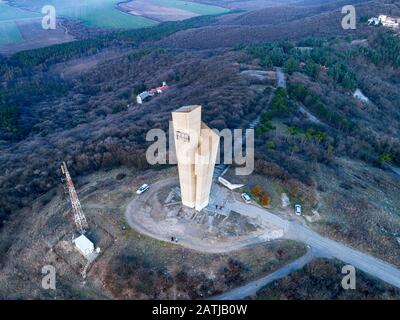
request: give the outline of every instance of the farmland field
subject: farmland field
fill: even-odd
[[[147,17],[147,18],[161,22],[164,21],[176,21],[188,19],[199,15],[193,12],[172,7],[168,7],[162,6],[155,4],[148,0],[135,0],[127,2],[121,3],[120,2],[119,6],[122,10],[132,15]]]
[[[19,30],[14,20],[24,20],[33,18],[37,18],[39,15],[35,13],[30,12],[9,6],[0,0],[0,45],[4,45],[9,44],[21,42],[23,39]]]
[[[170,7],[187,11],[200,15],[209,15],[220,14],[228,12],[229,10],[221,7],[196,3],[188,1],[176,0],[149,0],[149,2],[158,5],[166,7]]]
[[[31,12],[11,6],[10,6],[2,0],[0,0],[0,21],[5,21],[19,19],[25,19],[37,17],[40,16],[38,15],[40,14]]]
[[[173,17],[172,20],[177,20],[176,17],[189,18],[198,15],[208,15],[224,13],[230,11],[227,9],[210,5],[199,4],[193,2],[173,0],[155,0],[141,1],[139,8],[148,3],[151,7],[151,14],[146,14],[146,9],[137,10],[130,10],[122,4],[120,6],[125,12],[119,10],[118,6],[119,0],[12,0],[13,4],[19,7],[28,9],[39,12],[44,5],[53,5],[56,9],[57,15],[68,18],[74,18],[82,21],[89,26],[95,26],[107,28],[124,28],[131,29],[145,27],[154,25],[158,22],[148,17],[159,14]],[[156,19],[159,21],[164,21],[168,19]],[[175,10],[175,15],[170,12]],[[134,2],[136,7],[139,5]]]
[[[79,20],[87,26],[111,29],[134,29],[152,26],[164,21],[176,21],[188,19],[197,16],[219,14],[229,12],[229,10],[221,7],[180,0],[139,0],[121,3],[119,0],[0,0],[0,52],[7,54],[18,51],[50,45],[74,40],[74,36],[64,29],[48,30],[41,30],[42,8],[46,5],[54,5],[57,17],[68,18]]]
[[[56,9],[57,15],[68,18],[74,18],[82,21],[89,26],[95,26],[107,28],[125,28],[129,29],[138,28],[149,26],[156,24],[155,21],[138,16],[133,16],[120,11],[116,6],[119,0],[35,0],[28,1],[24,0],[14,0],[12,3],[18,6],[39,12],[44,5],[53,5]]]
[[[108,28],[139,28],[153,25],[157,22],[143,17],[130,15],[120,11],[114,5],[118,3],[118,0],[84,0],[80,6],[68,7],[64,7],[59,10],[59,14],[66,17],[75,18],[81,20],[86,24],[90,26],[96,26]]]
[[[14,21],[6,21],[8,22],[1,21],[0,24],[0,45],[4,45],[8,44],[15,43],[22,41],[22,37]]]

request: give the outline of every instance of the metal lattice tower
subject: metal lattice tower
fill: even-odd
[[[78,229],[81,234],[85,233],[85,230],[88,229],[88,224],[85,216],[83,213],[81,205],[77,194],[66,164],[64,161],[61,166],[62,173],[64,174],[66,179],[66,183],[68,190],[73,211],[74,215],[74,220],[76,225]]]

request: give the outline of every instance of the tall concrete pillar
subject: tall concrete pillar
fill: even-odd
[[[175,146],[177,159],[182,201],[183,205],[193,208],[195,207],[196,197],[196,187],[195,164],[195,157],[198,146],[201,126],[201,106],[185,106],[187,107],[182,107],[172,113]]]
[[[216,133],[203,123],[202,122],[199,146],[196,153],[195,173],[196,177],[196,203],[195,207],[198,212],[208,205],[209,201],[209,197],[211,189],[215,163],[216,162],[219,142],[219,137]]]
[[[216,161],[219,142],[219,136],[216,134],[201,121],[201,106],[196,105],[194,106],[187,106],[180,108],[172,113],[175,146],[178,165],[179,176],[182,200],[183,205],[191,208],[195,208],[199,211],[208,205],[215,163]]]

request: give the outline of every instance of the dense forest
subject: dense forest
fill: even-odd
[[[288,75],[298,74],[291,81],[287,89],[278,89],[275,93],[270,105],[261,118],[261,125],[257,129],[257,135],[260,144],[267,141],[269,146],[266,151],[269,155],[281,145],[287,145],[287,142],[277,141],[274,127],[270,121],[276,118],[282,120],[289,128],[289,133],[292,145],[290,150],[299,155],[306,155],[305,160],[318,160],[329,161],[331,155],[357,157],[374,165],[380,165],[388,156],[393,162],[400,157],[399,140],[383,141],[377,135],[371,135],[366,127],[356,121],[361,116],[360,107],[355,99],[349,99],[337,96],[339,92],[350,95],[360,85],[350,65],[354,55],[360,54],[361,49],[352,47],[345,51],[339,50],[334,41],[318,38],[307,38],[295,44],[288,42],[279,42],[270,44],[249,46],[245,49],[250,55],[259,60],[262,67],[269,68],[276,66],[282,66]],[[380,33],[372,38],[374,45],[372,49],[389,57],[393,48],[377,40],[389,37],[396,40],[392,41],[394,47],[399,45],[400,40],[385,33]],[[299,111],[299,104],[322,121],[312,123],[302,121],[302,115]],[[360,143],[349,149],[340,145],[346,142],[341,135],[346,135],[347,140],[352,136]],[[380,60],[382,65],[386,62],[390,65],[394,60]],[[300,73],[306,75],[307,79],[301,77]],[[318,139],[314,138],[314,133],[319,135]],[[338,98],[329,99],[330,95]],[[313,85],[318,82],[318,86]]]
[[[32,199],[37,197],[55,186],[59,180],[59,162],[65,160],[71,163],[71,170],[74,175],[91,172],[95,170],[123,165],[138,170],[149,168],[145,158],[145,135],[149,129],[158,127],[167,128],[171,110],[186,104],[203,104],[205,111],[204,119],[212,126],[218,128],[233,127],[243,127],[253,119],[263,106],[258,104],[260,97],[248,87],[238,74],[238,68],[234,65],[235,57],[242,54],[227,52],[221,55],[212,55],[204,53],[169,52],[165,50],[151,49],[133,50],[121,57],[100,65],[89,73],[73,80],[65,80],[42,71],[35,72],[30,76],[23,76],[8,84],[8,89],[4,91],[3,103],[18,109],[18,114],[5,108],[1,134],[3,152],[0,157],[1,166],[6,169],[0,180],[2,216],[11,214],[20,207],[28,205]],[[136,95],[141,88],[158,86],[163,81],[167,81],[171,88],[166,94],[150,101],[143,107],[153,112],[147,112],[135,105]],[[17,90],[22,85],[25,90]]]
[[[144,42],[154,41],[178,31],[196,27],[212,23],[219,16],[200,16],[188,20],[173,22],[165,22],[153,27],[136,30],[121,31],[109,33],[90,39],[86,39],[58,45],[17,53],[9,58],[0,57],[0,80],[7,86],[0,89],[0,129],[7,131],[14,131],[13,135],[0,131],[0,138],[16,140],[23,138],[32,128],[26,127],[27,123],[18,125],[18,115],[28,110],[27,106],[45,99],[50,99],[54,96],[60,96],[72,87],[59,78],[46,77],[44,73],[54,64],[86,56],[90,56],[100,52],[105,48],[116,47],[136,49]],[[137,53],[131,53],[130,58],[138,58]]]
[[[389,63],[396,67],[400,67],[400,39],[397,37],[393,37],[392,33],[380,33],[372,39],[375,43],[375,48],[365,47],[360,48],[359,52],[369,58],[374,64],[379,65],[384,65],[385,63]]]
[[[291,42],[280,42],[272,44],[268,44],[263,46],[250,46],[247,51],[254,56],[261,59],[261,65],[265,67],[270,68],[274,66],[285,67],[286,72],[290,75],[296,72],[304,70],[306,74],[316,80],[321,70],[320,65],[329,69],[328,74],[339,84],[348,89],[355,89],[357,86],[356,77],[349,69],[347,65],[341,62],[346,58],[339,53],[333,53],[331,49],[326,46],[322,47],[322,39],[316,39],[308,38],[298,44],[303,47],[295,47]],[[309,47],[310,43],[314,46]],[[312,48],[314,50],[308,50]]]
[[[219,108],[226,95],[219,90],[235,91],[240,104],[229,98],[249,120],[256,110],[263,110],[261,124],[257,129],[257,145],[267,147],[259,149],[259,157],[268,152],[268,158],[279,162],[292,174],[311,183],[307,161],[311,160],[332,163],[333,156],[350,156],[379,165],[390,159],[396,161],[400,152],[398,140],[384,140],[353,121],[361,114],[356,101],[345,99],[341,93],[352,93],[360,84],[350,63],[355,56],[375,61],[369,52],[387,57],[379,62],[395,65],[394,53],[399,40],[386,33],[377,33],[372,39],[373,47],[351,47],[346,40],[307,37],[296,42],[281,41],[247,46],[240,46],[221,55],[217,53],[178,53],[187,60],[179,63],[167,49],[137,49],[138,42],[155,40],[166,34],[207,22],[216,17],[201,17],[178,23],[167,23],[167,28],[153,27],[140,32],[121,32],[92,39],[19,53],[7,59],[3,58],[0,62],[3,87],[0,92],[0,136],[4,143],[28,138],[33,140],[97,121],[110,121],[126,111],[126,106],[134,100],[135,94],[147,86],[157,85],[154,76],[149,76],[157,69],[159,81],[166,80],[175,86],[180,98],[173,97],[162,110],[168,110],[191,101],[208,106],[205,117],[217,128],[243,126],[247,122],[239,114],[225,113]],[[239,61],[257,59],[262,68],[282,67],[291,78],[288,88],[276,91],[270,106],[265,106],[269,94],[249,94],[249,90],[238,91],[240,80],[235,76],[232,67],[224,69],[215,65],[212,61],[222,60],[225,64],[236,55]],[[93,72],[74,81],[63,79],[48,72],[54,64],[73,58],[89,56],[104,46],[132,46],[130,52],[110,65],[103,65]],[[104,163],[105,167],[127,163],[124,159],[127,151],[114,148],[112,154],[108,149],[88,157],[89,149],[79,159],[87,158],[83,163],[76,166],[85,170],[103,167],[102,160],[90,161],[92,156],[102,159],[106,154],[110,159]],[[141,119],[130,133],[133,143],[143,145],[143,133],[156,122],[147,114],[148,120]],[[289,137],[283,141],[274,132],[273,118],[282,121],[288,126]],[[298,108],[300,104],[324,122],[318,123],[304,122]],[[46,173],[50,181],[43,181],[35,187],[35,195],[46,190],[55,173]],[[206,68],[200,73],[199,67],[192,73],[197,75],[190,80],[191,60]],[[214,99],[200,97],[199,81],[204,83],[204,92]],[[135,161],[140,161],[140,167],[145,166],[142,157],[134,156]],[[360,142],[351,148],[346,147],[354,139]],[[141,112],[134,111],[130,116],[136,119]],[[166,119],[167,113],[162,112],[159,119]],[[215,70],[220,70],[219,76],[213,79]],[[302,171],[297,166],[305,160]],[[251,104],[255,109],[247,113]],[[347,50],[341,50],[343,45],[348,46]],[[217,69],[212,71],[210,65],[214,65]],[[308,78],[300,78],[301,73]],[[10,211],[5,205],[3,210]],[[288,161],[287,152],[291,155]],[[150,104],[158,104],[156,100]],[[318,87],[312,84],[318,82]]]

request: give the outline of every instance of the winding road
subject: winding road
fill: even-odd
[[[284,277],[296,270],[301,268],[315,257],[320,256],[335,258],[352,265],[356,268],[380,279],[400,289],[400,269],[395,266],[354,249],[346,245],[322,236],[309,228],[297,222],[286,220],[274,214],[263,208],[235,201],[228,204],[230,209],[242,215],[268,222],[284,229],[284,238],[298,241],[307,244],[310,248],[306,255],[300,258],[276,271],[262,278],[223,294],[212,298],[219,300],[242,299],[257,292],[262,287],[277,279]],[[277,87],[286,88],[286,80],[282,68],[276,68],[277,76]],[[400,175],[400,168],[394,172]]]
[[[235,200],[231,200],[225,204],[228,209],[247,217],[258,220],[261,224],[274,225],[284,230],[284,239],[289,239],[305,243],[310,248],[305,256],[300,258],[276,271],[260,279],[211,299],[241,299],[253,294],[262,287],[275,280],[283,277],[300,268],[317,256],[338,259],[355,267],[400,289],[400,269],[395,266],[369,255],[356,250],[346,245],[322,236],[316,232],[298,222],[287,220],[265,209],[255,205],[251,205]],[[236,240],[229,243],[223,241],[210,243],[198,241],[199,239],[181,238],[180,245],[196,250],[210,253],[227,252],[238,250],[268,241],[262,235],[258,235]],[[168,241],[168,239],[162,237],[147,229],[144,223],[136,218],[139,207],[162,187],[177,181],[176,178],[167,178],[153,186],[149,192],[140,197],[136,197],[128,206],[125,214],[126,220],[131,227],[142,233],[154,238],[164,241]]]
[[[315,254],[311,248],[305,255],[281,268],[274,272],[260,279],[251,282],[245,285],[232,290],[217,296],[210,298],[213,300],[239,300],[255,294],[259,290],[274,281],[289,275],[293,272],[302,268],[311,261],[315,258]]]
[[[245,216],[265,220],[284,229],[284,238],[299,241],[307,244],[323,256],[336,258],[344,262],[352,265],[356,268],[380,279],[400,289],[400,269],[395,266],[354,249],[341,243],[322,236],[316,232],[307,227],[302,225],[298,222],[286,220],[272,213],[265,209],[235,201],[230,204],[230,209]]]

